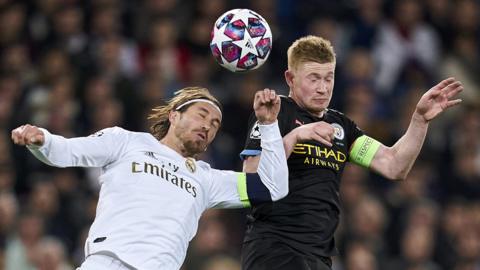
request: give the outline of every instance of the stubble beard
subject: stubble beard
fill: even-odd
[[[194,156],[204,152],[205,151],[207,147],[205,143],[203,143],[200,141],[186,140],[184,143],[184,147],[189,156]]]

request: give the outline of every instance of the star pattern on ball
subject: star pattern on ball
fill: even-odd
[[[211,51],[216,61],[223,67],[234,72],[241,72],[258,68],[266,61],[271,48],[271,40],[272,36],[267,22],[258,14],[248,9],[234,9],[226,12],[218,18],[212,30],[212,38],[210,44]]]
[[[261,37],[252,38],[247,30],[244,33],[244,38],[241,40],[231,42],[237,45],[241,48],[242,48],[240,59],[242,58],[249,53],[256,55],[254,56],[258,56],[258,52],[256,48],[256,45],[258,42],[262,37],[260,36]]]

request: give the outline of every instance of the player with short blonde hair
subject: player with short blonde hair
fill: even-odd
[[[368,136],[351,120],[340,112],[329,108],[334,86],[336,61],[334,52],[330,42],[320,37],[306,36],[295,41],[288,50],[288,69],[285,73],[285,79],[290,89],[289,97],[282,97],[282,103],[278,118],[287,156],[290,176],[289,183],[289,195],[283,199],[274,203],[265,203],[253,207],[249,220],[242,253],[242,270],[265,270],[269,269],[282,270],[305,270],[309,269],[324,270],[331,269],[331,256],[338,254],[335,246],[334,233],[339,222],[340,208],[339,195],[340,181],[345,165],[349,161],[370,169],[389,179],[404,179],[410,170],[423,144],[430,121],[447,109],[462,102],[454,98],[463,88],[461,83],[452,78],[444,80],[427,91],[418,102],[407,131],[393,146],[388,147]],[[250,135],[247,139],[245,148],[241,155],[244,157],[244,172],[255,171],[259,158],[264,155],[260,142],[263,134],[258,135],[256,120],[253,114],[250,121]]]
[[[329,63],[336,63],[336,56],[333,47],[329,41],[321,37],[309,35],[298,39],[289,47],[287,52],[288,66],[288,70],[296,70],[301,63],[314,62],[322,64]]]

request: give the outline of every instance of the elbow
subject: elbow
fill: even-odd
[[[408,175],[408,171],[404,172],[400,172],[393,180],[398,181],[404,181],[406,180]]]
[[[406,176],[400,175],[395,175],[397,176],[387,177],[389,180],[396,181],[404,181],[406,178]]]
[[[393,171],[391,170],[389,174],[385,175],[386,178],[393,181],[403,181],[407,178],[408,172],[409,171],[403,170]]]
[[[380,174],[389,180],[396,181],[404,181],[407,176],[410,170],[410,168],[404,164],[401,160],[397,159],[395,154],[393,153],[388,154],[390,155],[386,155],[385,159],[381,162],[376,165]]]
[[[271,196],[272,200],[272,202],[275,202],[280,200],[284,198],[288,195],[289,190],[288,189],[288,185],[286,188],[280,191],[276,194]]]
[[[276,201],[280,200],[284,198],[288,195],[289,191],[288,171],[288,170],[283,171],[283,169],[281,174],[279,174],[279,179],[281,179],[281,183],[274,197],[272,194],[272,201]]]
[[[286,187],[280,191],[278,195],[277,194],[276,198],[272,198],[272,201],[278,201],[284,198],[288,195],[289,191],[288,185],[286,185]]]

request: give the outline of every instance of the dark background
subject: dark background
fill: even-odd
[[[201,0],[197,1],[163,0],[128,1],[124,0],[46,0],[18,1],[0,0],[0,269],[16,270],[39,269],[73,269],[82,262],[84,240],[94,216],[98,193],[98,169],[53,169],[40,163],[22,147],[14,146],[10,139],[10,131],[20,124],[31,123],[67,137],[88,135],[102,128],[117,125],[131,130],[147,131],[149,124],[145,119],[150,108],[160,104],[176,90],[185,86],[198,85],[209,88],[224,104],[223,128],[203,158],[215,167],[242,170],[238,154],[242,148],[254,92],[267,87],[289,94],[282,75],[286,68],[286,51],[291,42],[305,34],[320,35],[332,41],[337,53],[336,83],[331,107],[343,111],[371,136],[390,146],[404,133],[419,97],[443,77],[454,76],[464,82],[463,105],[444,114],[431,124],[427,140],[419,158],[406,181],[393,183],[356,166],[347,167],[342,183],[343,216],[336,237],[341,255],[334,259],[334,270],[355,270],[469,270],[480,269],[480,68],[480,30],[479,1],[473,0],[349,0],[329,1],[259,0],[245,1]],[[228,10],[241,7],[250,8],[265,17],[274,33],[273,50],[266,64],[252,73],[234,74],[217,65],[209,52],[210,31],[218,16]],[[192,241],[183,270],[240,270],[238,263],[247,210],[220,211],[212,210],[204,213],[197,236]]]

